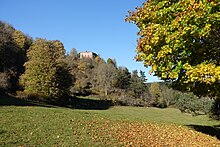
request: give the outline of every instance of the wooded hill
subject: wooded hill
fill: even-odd
[[[195,114],[209,114],[218,102],[213,105],[214,101],[210,98],[206,97],[200,99],[196,96],[190,93],[182,93],[169,88],[168,84],[155,83],[147,84],[147,80],[144,72],[135,70],[131,72],[125,67],[118,66],[116,60],[110,58],[106,61],[99,56],[92,58],[81,58],[74,47],[68,54],[63,45],[59,40],[48,40],[39,38],[35,39],[25,34],[21,31],[17,30],[12,26],[4,22],[0,21],[0,90],[1,94],[5,94],[10,93],[16,95],[21,98],[42,100],[50,101],[51,99],[61,101],[68,101],[68,97],[77,96],[86,96],[95,97],[104,100],[110,100],[115,105],[148,106],[153,106],[163,108],[172,106],[173,107],[177,107],[183,111]]]

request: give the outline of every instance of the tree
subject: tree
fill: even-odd
[[[111,64],[115,67],[117,67],[117,63],[115,59],[108,58],[107,61],[108,64]]]
[[[0,72],[0,94],[3,94],[11,88],[11,84],[9,75],[5,72]]]
[[[117,76],[116,74],[117,78],[116,83],[115,82],[115,87],[116,87],[123,90],[128,90],[128,89],[130,85],[131,74],[127,68],[125,67],[119,67],[117,71]]]
[[[146,76],[144,71],[140,70],[139,74],[140,72],[140,80],[144,83],[147,81]]]
[[[155,82],[155,83],[150,84],[149,91],[151,95],[152,99],[152,102],[149,103],[153,103],[153,105],[157,106],[160,98],[161,96],[160,84]]]
[[[23,65],[27,58],[26,56],[26,52],[32,43],[32,38],[26,35],[22,32],[18,30],[17,30],[10,25],[4,22],[0,21],[0,71],[1,77],[4,82],[2,84],[4,85],[3,88],[5,92],[6,88],[8,92],[14,92],[19,88],[18,83],[19,76],[24,72],[24,68]]]
[[[27,58],[26,54],[33,41],[33,39],[29,36],[26,35],[22,32],[18,30],[15,30],[12,35],[13,41],[16,45],[17,49],[17,55],[16,62],[17,72],[19,73],[19,77],[23,72],[24,74],[24,69],[23,64],[26,62]]]
[[[179,90],[192,91],[199,95],[204,95],[209,94],[213,96],[220,96],[220,40],[220,12],[219,14],[220,4],[219,0],[159,0],[149,0],[144,3],[142,7],[137,8],[136,11],[130,11],[126,19],[126,21],[136,24],[139,29],[138,35],[140,36],[136,50],[137,50],[137,54],[136,59],[143,62],[146,67],[151,66],[151,73],[153,73],[164,80],[173,82],[176,88],[182,88]]]
[[[147,90],[147,87],[145,83],[146,82],[145,75],[144,77],[142,70],[140,73],[142,74],[141,77],[139,77],[138,72],[139,71],[135,70],[133,72],[132,70],[129,88],[134,94],[134,97],[138,98],[142,97],[141,98],[143,97],[143,93]]]
[[[70,52],[70,55],[68,55],[74,59],[74,60],[78,59],[78,54],[77,49],[73,48],[72,48]]]
[[[96,56],[95,58],[95,62],[98,64],[102,64],[105,63],[104,58],[103,60],[100,56]]]
[[[15,30],[13,27],[8,24],[1,21],[0,22],[0,76],[1,80],[0,89],[1,93],[3,93],[11,89],[12,87],[12,80],[15,76],[16,78],[16,68],[17,70],[16,64],[17,52],[18,48],[14,42],[13,39],[13,33]]]
[[[42,94],[48,97],[51,97],[58,98],[65,95],[68,91],[68,87],[69,87],[71,83],[71,79],[65,64],[64,61],[65,51],[63,45],[60,41],[48,41],[44,39],[37,39],[32,45],[28,51],[27,53],[28,61],[24,64],[25,68],[25,72],[21,77],[20,83],[24,86],[24,90],[27,92],[33,93]]]
[[[169,85],[161,84],[160,88],[161,92],[161,98],[163,103],[163,107],[167,107],[174,104],[175,95],[175,91],[171,88],[170,89]]]
[[[71,50],[69,55],[68,53],[65,57],[65,63],[67,64],[68,68],[72,69],[71,70],[71,74],[74,75],[75,71],[76,72],[78,64],[78,54],[76,49],[75,48],[71,48],[73,49]]]
[[[94,77],[98,87],[104,91],[106,97],[109,93],[109,92],[113,87],[116,77],[116,67],[114,67],[114,65],[106,63],[101,63],[103,64],[98,65],[96,69],[95,70],[95,77]]]

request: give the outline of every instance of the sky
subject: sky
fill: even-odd
[[[147,80],[149,82],[159,81],[157,77],[149,74],[150,68],[145,68],[142,63],[134,61],[134,58],[136,54],[135,50],[138,37],[137,35],[138,29],[134,24],[125,22],[125,18],[128,14],[128,10],[135,10],[135,6],[141,6],[145,0],[30,0],[1,0],[0,13],[0,20],[9,23],[17,29],[34,38],[44,38],[48,40],[59,40],[63,43],[67,53],[73,48],[77,49],[78,52],[88,51],[92,51],[98,54],[106,60],[109,58],[116,59],[117,65],[127,67],[130,71],[135,70],[140,70],[145,71]]]

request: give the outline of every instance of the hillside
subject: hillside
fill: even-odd
[[[93,110],[78,109],[74,109],[49,105],[43,106],[25,105],[23,106],[1,106],[0,109],[0,146],[51,146],[112,146],[129,145],[133,146],[140,145],[144,146],[153,145],[157,146],[164,145],[173,146],[177,145],[198,146],[220,145],[220,135],[218,134],[219,130],[219,122],[215,121],[211,121],[208,117],[202,116],[192,117],[191,115],[182,113],[179,110],[171,108],[164,109],[152,108],[128,107],[111,107],[104,110],[92,109]]]

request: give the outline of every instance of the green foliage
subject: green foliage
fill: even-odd
[[[211,110],[209,114],[211,118],[218,120],[220,120],[220,99],[218,98],[216,99],[215,99],[211,108]]]
[[[130,89],[134,94],[133,96],[137,98],[142,97],[144,92],[146,92],[147,88],[145,83],[146,81],[144,73],[141,70],[140,72],[142,77],[141,78],[138,74],[138,72],[139,71],[135,70],[133,72],[132,70],[130,83],[129,87],[129,91]]]
[[[38,93],[45,95],[45,96],[57,98],[67,94],[68,88],[69,87],[71,82],[71,78],[65,65],[64,60],[65,51],[63,46],[61,42],[59,41],[49,41],[42,39],[37,39],[33,44],[28,51],[27,55],[28,57],[28,61],[24,64],[25,68],[25,72],[21,77],[20,83],[24,86],[25,92]]]
[[[129,87],[131,78],[131,74],[127,68],[125,67],[119,67],[117,71],[117,76],[116,74],[117,78],[116,83],[115,82],[115,87],[116,87],[122,90],[127,90]]]
[[[127,16],[126,21],[136,24],[139,29],[138,35],[140,36],[137,47],[137,55],[136,59],[143,62],[146,67],[151,66],[151,73],[153,73],[162,79],[172,81],[176,84],[175,87],[184,90],[192,91],[199,95],[204,95],[209,94],[213,96],[219,95],[220,83],[219,85],[220,77],[220,62],[219,58],[220,54],[219,50],[220,46],[220,38],[219,34],[220,28],[220,15],[219,11],[220,7],[220,2],[217,0],[207,1],[209,0],[188,0],[168,1],[164,0],[160,1],[156,0],[150,0],[143,3],[142,7],[137,8],[135,12],[131,11],[129,12],[129,16]],[[202,93],[198,92],[202,90]]]
[[[209,114],[210,112],[214,101],[207,97],[204,97],[200,98],[191,93],[182,93],[178,92],[180,93],[176,93],[175,104],[182,112],[185,112],[190,113],[194,115]]]
[[[142,96],[142,98],[138,98],[134,97],[133,93],[131,93],[131,91],[126,92],[128,93],[122,93],[121,96],[116,99],[114,103],[115,106],[129,106],[142,107],[149,106],[147,101],[145,100],[146,96]]]
[[[148,88],[146,84],[146,79],[145,74],[142,70],[138,75],[138,71],[136,70],[131,73],[126,69],[128,68],[121,68],[121,66],[118,70],[116,84],[115,83],[116,92],[120,93],[119,94],[118,98],[116,100],[117,104],[125,106],[142,106],[142,107],[147,105],[148,98],[149,96],[148,92]]]

